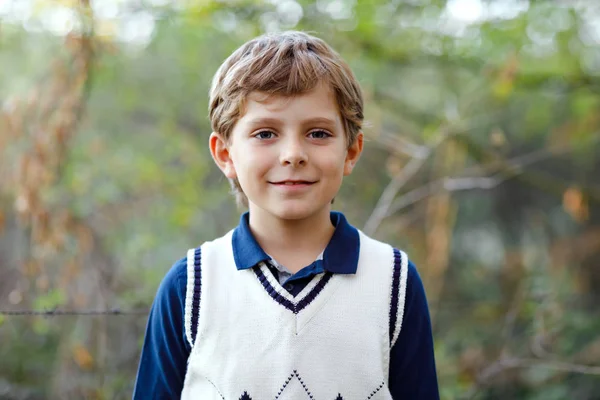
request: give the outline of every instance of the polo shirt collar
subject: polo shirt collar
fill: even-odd
[[[360,245],[358,230],[347,222],[345,216],[341,213],[332,211],[330,214],[331,221],[335,228],[334,233],[323,253],[323,269],[332,273],[347,274],[355,274],[357,269]],[[249,226],[249,211],[241,216],[239,225],[234,230],[232,237],[233,256],[238,270],[250,269],[262,261],[267,261],[271,259],[264,251],[257,242],[252,233]]]

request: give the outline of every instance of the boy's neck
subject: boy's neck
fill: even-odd
[[[299,220],[287,220],[281,219],[256,207],[250,207],[249,226],[256,240],[263,250],[293,273],[312,263],[328,244],[335,230],[330,218],[330,209],[326,208],[307,218]]]

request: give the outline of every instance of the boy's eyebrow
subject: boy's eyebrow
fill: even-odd
[[[247,123],[252,126],[261,125],[278,125],[282,123],[282,121],[276,118],[263,117],[259,117],[248,121]],[[326,117],[316,117],[310,118],[302,121],[302,125],[320,124],[324,124],[332,126],[336,126],[336,120]]]
[[[306,124],[325,124],[333,126],[335,126],[336,122],[336,120],[330,118],[324,117],[313,117],[315,118],[310,118],[304,121],[302,121]]]

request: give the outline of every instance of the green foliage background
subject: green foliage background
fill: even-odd
[[[228,231],[240,218],[225,180],[213,164],[208,151],[207,94],[212,76],[222,61],[243,42],[268,30],[303,29],[324,38],[348,61],[365,89],[367,148],[355,173],[347,179],[335,204],[358,227],[407,251],[423,276],[432,314],[440,388],[443,399],[600,399],[600,316],[598,312],[600,273],[600,8],[593,2],[508,1],[478,2],[351,0],[138,2],[32,1],[32,14],[19,20],[0,7],[0,227],[0,310],[102,309],[147,310],[163,275],[185,250]],[[130,397],[146,321],[146,314],[118,316],[0,316],[0,399],[72,398],[117,399]],[[69,10],[84,22],[69,37],[88,40],[89,63],[83,76],[67,36],[52,33],[42,22],[58,9]],[[27,156],[52,176],[35,186],[23,163]],[[467,17],[476,5],[488,15],[467,23],[451,16],[460,4]],[[55,137],[54,165],[34,151]],[[74,122],[64,135],[54,128],[63,119]],[[83,108],[68,108],[73,95]],[[381,196],[387,190],[393,200],[388,206]],[[118,13],[106,13],[107,3],[113,4]],[[140,35],[150,23],[151,36]],[[81,86],[68,86],[82,76]]]

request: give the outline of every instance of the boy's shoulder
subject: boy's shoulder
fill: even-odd
[[[173,280],[186,279],[187,275],[187,271],[189,267],[187,258],[192,257],[192,252],[194,257],[199,257],[202,248],[206,248],[206,246],[217,247],[222,247],[230,252],[230,247],[231,239],[234,229],[221,236],[208,241],[203,242],[195,246],[181,252],[180,258],[173,264],[165,276]]]
[[[380,250],[387,251],[392,250],[394,255],[394,264],[401,269],[401,266],[404,262],[406,269],[407,279],[409,282],[416,279],[420,280],[418,269],[409,256],[402,248],[387,242],[376,239],[359,230],[358,230],[361,243],[361,253],[369,252],[370,249],[379,248]]]
[[[364,244],[368,244],[377,246],[381,247],[396,248],[396,247],[389,243],[379,239],[370,236],[361,230],[357,228],[355,228],[358,232],[361,245]]]
[[[378,250],[380,252],[388,254],[392,251],[396,254],[400,253],[399,254],[403,257],[408,258],[408,257],[403,249],[388,242],[374,238],[368,235],[361,230],[357,229],[359,236],[361,251],[362,253],[363,249],[366,252]],[[369,253],[366,255],[370,255]]]
[[[167,272],[163,279],[163,282],[167,283],[173,286],[179,285],[181,282],[185,282],[187,279],[187,256],[179,259],[171,265],[170,269]]]

